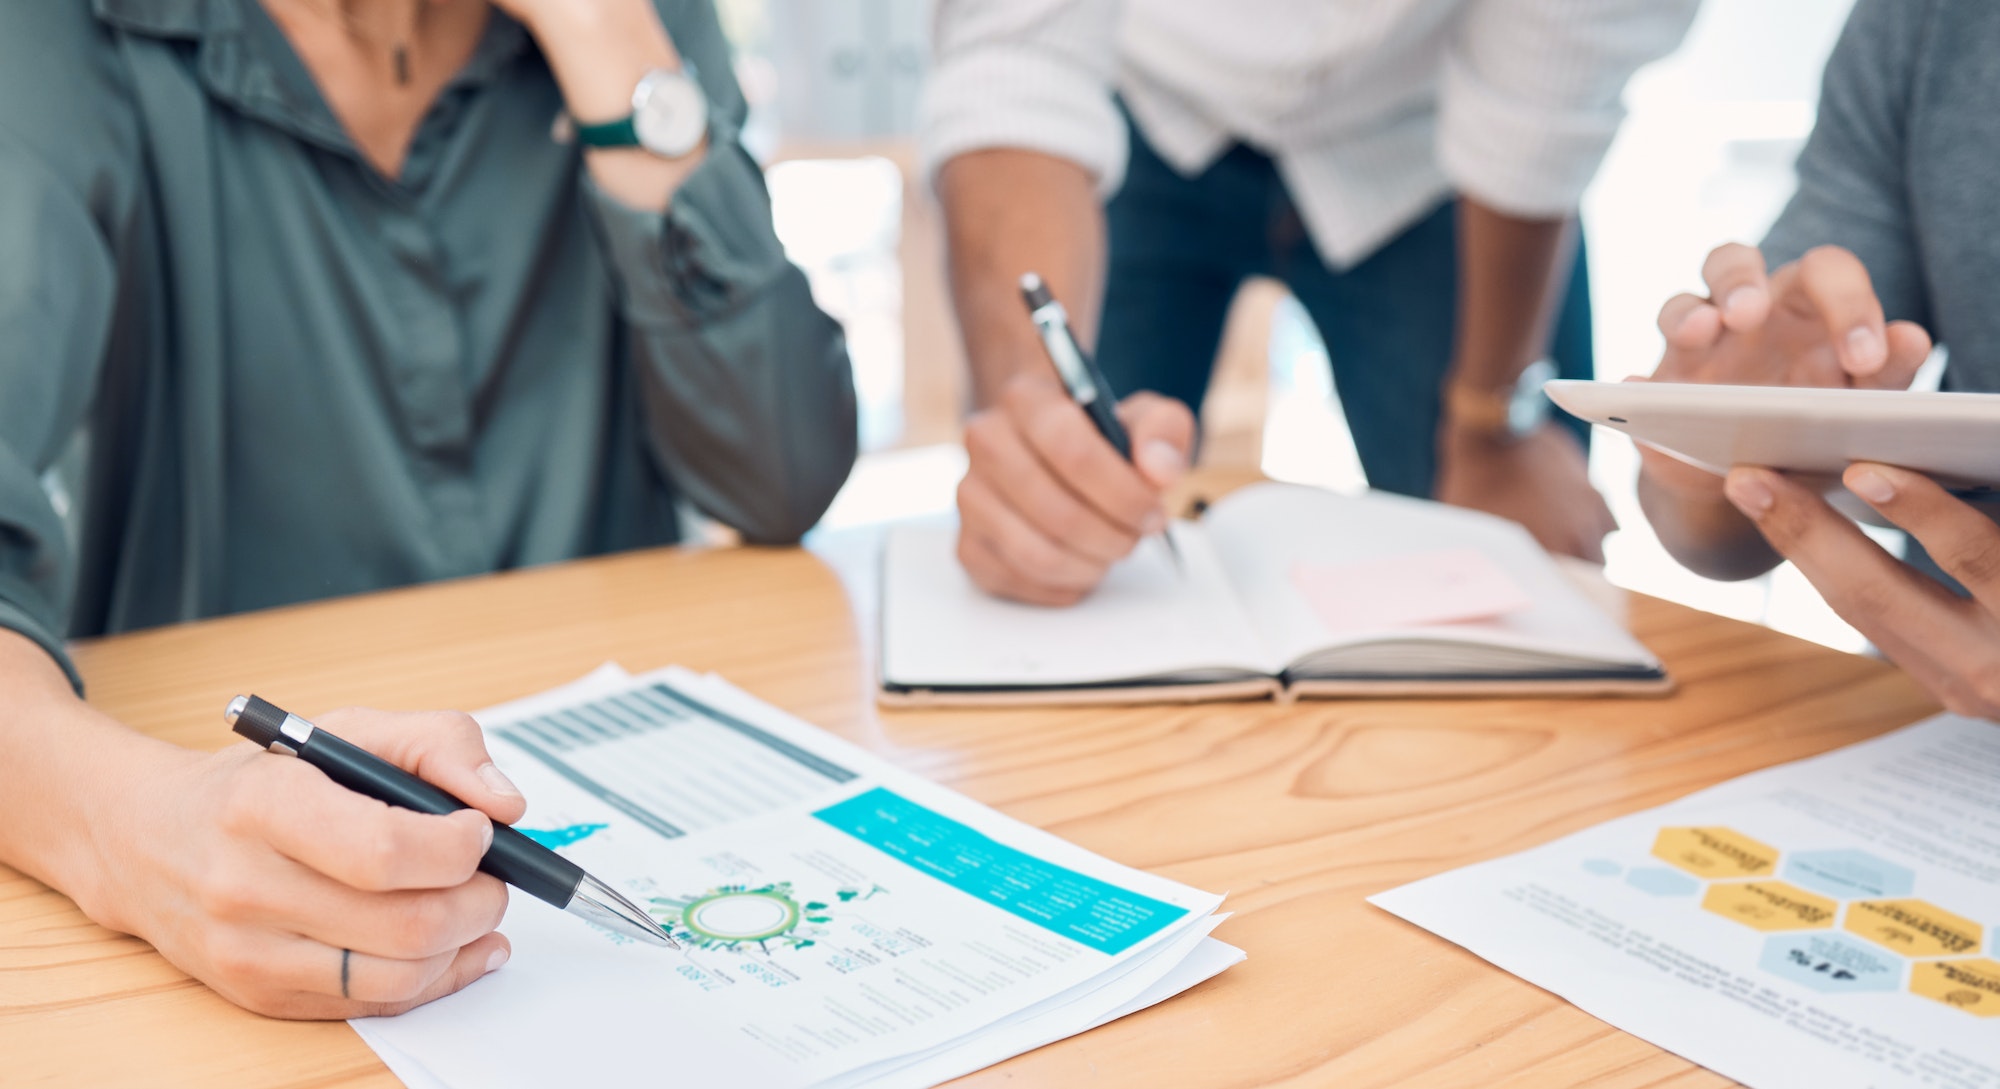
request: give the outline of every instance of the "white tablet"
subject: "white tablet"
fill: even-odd
[[[1618,431],[1719,475],[1735,465],[1753,465],[1834,479],[1855,461],[1871,461],[1923,472],[1956,491],[2000,489],[2000,394],[1989,394],[1560,380],[1547,383],[1546,392],[1557,405],[1583,420]]]

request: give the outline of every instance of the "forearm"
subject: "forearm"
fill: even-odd
[[[1642,473],[1638,482],[1638,496],[1643,510],[1665,549],[1677,560],[1696,574],[1717,580],[1740,581],[1764,574],[1783,561],[1748,520],[1716,490],[1713,496],[1689,496],[1672,491],[1648,473]]]
[[[1090,172],[1066,159],[1014,148],[971,152],[951,159],[937,172],[949,243],[949,272],[954,303],[972,369],[977,404],[992,405],[1008,379],[1025,368],[1050,366],[1021,304],[1018,283],[1023,272],[1037,271],[1070,312],[1073,328],[1086,346],[1093,345],[1103,282],[1106,243],[1103,211]]]
[[[1438,470],[1431,492],[1438,500],[1499,515],[1524,525],[1546,549],[1595,562],[1603,562],[1602,540],[1617,524],[1603,498],[1591,486],[1585,451],[1565,429],[1544,425],[1519,434],[1512,423],[1513,392],[1525,368],[1548,353],[1553,317],[1565,292],[1575,245],[1572,219],[1531,220],[1504,214],[1470,197],[1460,201],[1457,335],[1451,369],[1441,397],[1442,418],[1437,436]]]
[[[1575,254],[1576,226],[1575,219],[1529,220],[1502,213],[1468,196],[1460,200],[1458,218],[1460,260],[1457,333],[1450,381],[1457,386],[1484,394],[1510,388],[1528,365],[1547,354],[1554,318],[1567,288]]]
[[[95,809],[102,799],[122,796],[143,765],[182,751],[139,735],[85,704],[74,692],[63,672],[41,647],[17,633],[0,630],[0,690],[9,694],[0,711],[0,859],[97,911],[94,890],[101,869],[92,837]]]

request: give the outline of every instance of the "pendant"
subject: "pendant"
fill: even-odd
[[[392,47],[392,60],[394,75],[398,86],[408,86],[411,80],[409,49],[406,43],[399,42]]]

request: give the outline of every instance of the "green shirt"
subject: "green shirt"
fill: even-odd
[[[758,542],[795,541],[819,516],[850,470],[855,448],[854,397],[844,342],[776,241],[761,173],[735,139],[745,110],[711,5],[703,0],[659,0],[669,33],[698,71],[713,105],[711,149],[664,214],[628,210],[592,187],[578,151],[552,134],[563,99],[527,31],[496,10],[475,55],[420,124],[401,179],[387,180],[359,155],[282,33],[254,0],[18,0],[0,5],[0,625],[28,634],[65,662],[61,639],[674,541],[678,495]],[[38,481],[81,435],[87,464],[70,529]]]

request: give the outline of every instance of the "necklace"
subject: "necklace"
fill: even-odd
[[[388,48],[395,80],[398,86],[408,86],[411,80],[411,47],[407,37],[384,35],[356,18],[342,7],[339,0],[306,0],[307,5],[343,24],[349,34],[375,46]]]

